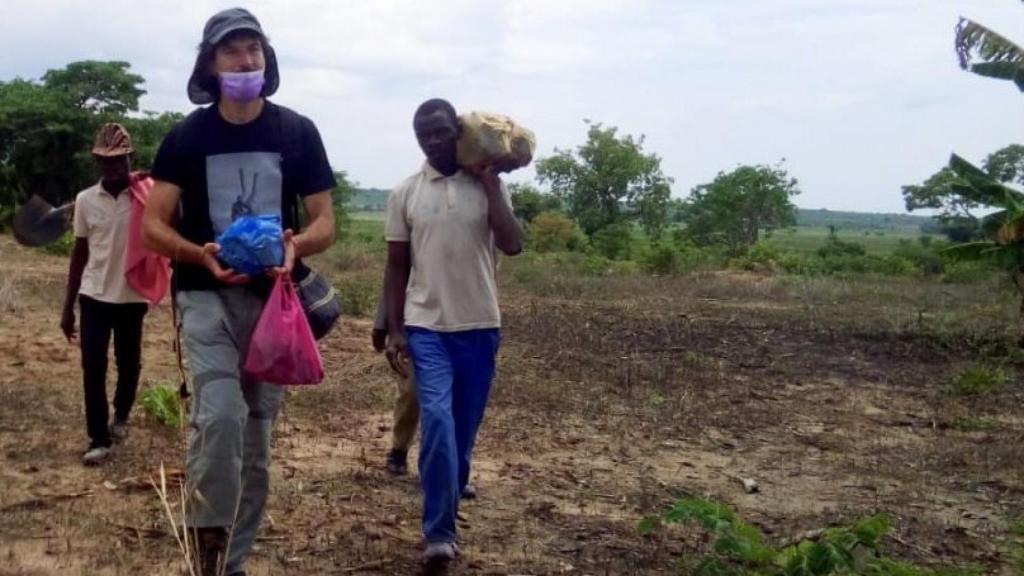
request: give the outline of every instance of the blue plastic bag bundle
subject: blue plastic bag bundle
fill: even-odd
[[[283,233],[280,217],[276,215],[240,216],[216,239],[221,248],[218,258],[225,266],[231,268],[234,272],[251,276],[263,275],[268,268],[283,265],[284,259]]]

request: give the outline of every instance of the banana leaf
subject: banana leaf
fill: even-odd
[[[990,206],[1007,208],[1014,212],[1024,210],[1024,194],[1000,183],[989,174],[958,155],[954,153],[950,156],[949,166],[965,183],[952,184],[951,188],[959,194],[971,201]]]
[[[979,260],[987,258],[991,255],[993,250],[999,250],[1006,249],[991,241],[977,241],[960,244],[941,250],[940,253],[952,259],[962,261]]]
[[[1024,50],[1005,37],[983,25],[966,18],[961,18],[956,28],[955,46],[961,68],[968,69],[973,64],[972,60],[980,60],[985,63],[1015,63],[1019,65],[1024,65]]]
[[[1012,62],[987,62],[983,63],[972,64],[969,69],[973,73],[986,77],[998,79],[1009,80],[1015,83],[1020,90],[1024,93],[1024,65],[1020,65]]]

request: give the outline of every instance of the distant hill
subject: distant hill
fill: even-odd
[[[797,225],[802,227],[826,228],[830,226],[835,226],[837,230],[859,230],[909,232],[915,232],[934,224],[934,218],[927,216],[921,216],[905,214],[849,212],[843,211],[833,211],[825,209],[798,209]]]

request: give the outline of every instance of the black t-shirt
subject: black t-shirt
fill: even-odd
[[[220,115],[215,105],[196,110],[169,132],[158,151],[151,174],[156,179],[174,184],[181,188],[181,212],[175,227],[184,238],[199,245],[214,241],[236,218],[245,215],[275,214],[281,216],[283,228],[296,228],[295,213],[299,198],[333,188],[336,182],[317,129],[311,121],[291,110],[267,101],[259,117],[243,125],[228,124]],[[216,289],[222,286],[204,267],[177,262],[174,272],[174,290]]]

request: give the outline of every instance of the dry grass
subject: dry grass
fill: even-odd
[[[12,313],[20,311],[24,306],[16,280],[6,273],[0,273],[0,312],[5,313]]]
[[[895,517],[897,538],[885,542],[885,554],[936,567],[976,563],[994,573],[1011,565],[1002,544],[1015,519],[1024,517],[1024,487],[1019,472],[1024,446],[1024,392],[1014,376],[1020,368],[1005,344],[1014,327],[1015,298],[998,284],[944,285],[913,279],[814,279],[731,273],[703,273],[670,278],[583,276],[510,259],[502,262],[504,337],[497,380],[476,452],[473,475],[482,497],[462,510],[463,557],[455,574],[561,573],[646,574],[670,572],[673,560],[701,548],[682,531],[642,538],[635,529],[637,520],[686,493],[730,502],[775,543],[834,522],[843,523],[881,511]],[[84,441],[77,353],[61,342],[52,294],[38,287],[61,284],[64,260],[14,259],[4,244],[0,265],[18,271],[17,289],[29,295],[21,315],[0,316],[0,508],[48,495],[91,494],[0,514],[0,557],[21,574],[169,574],[182,563],[177,541],[168,529],[167,508],[152,491],[106,490],[102,482],[155,474],[160,462],[183,462],[182,438],[143,418],[111,463],[101,469],[82,469],[77,460]],[[324,343],[327,382],[291,393],[276,428],[270,513],[249,568],[249,574],[403,574],[418,572],[420,495],[415,479],[393,480],[383,471],[395,385],[383,359],[369,349],[369,321],[349,316]],[[383,255],[355,247],[344,256],[324,255],[313,262],[340,285],[362,286],[375,302]],[[997,360],[1010,377],[1004,387],[982,396],[956,397],[943,393],[950,376],[977,362],[980,355]],[[147,318],[145,378],[176,381],[165,312],[161,309]],[[757,479],[762,492],[746,495],[736,477]]]

